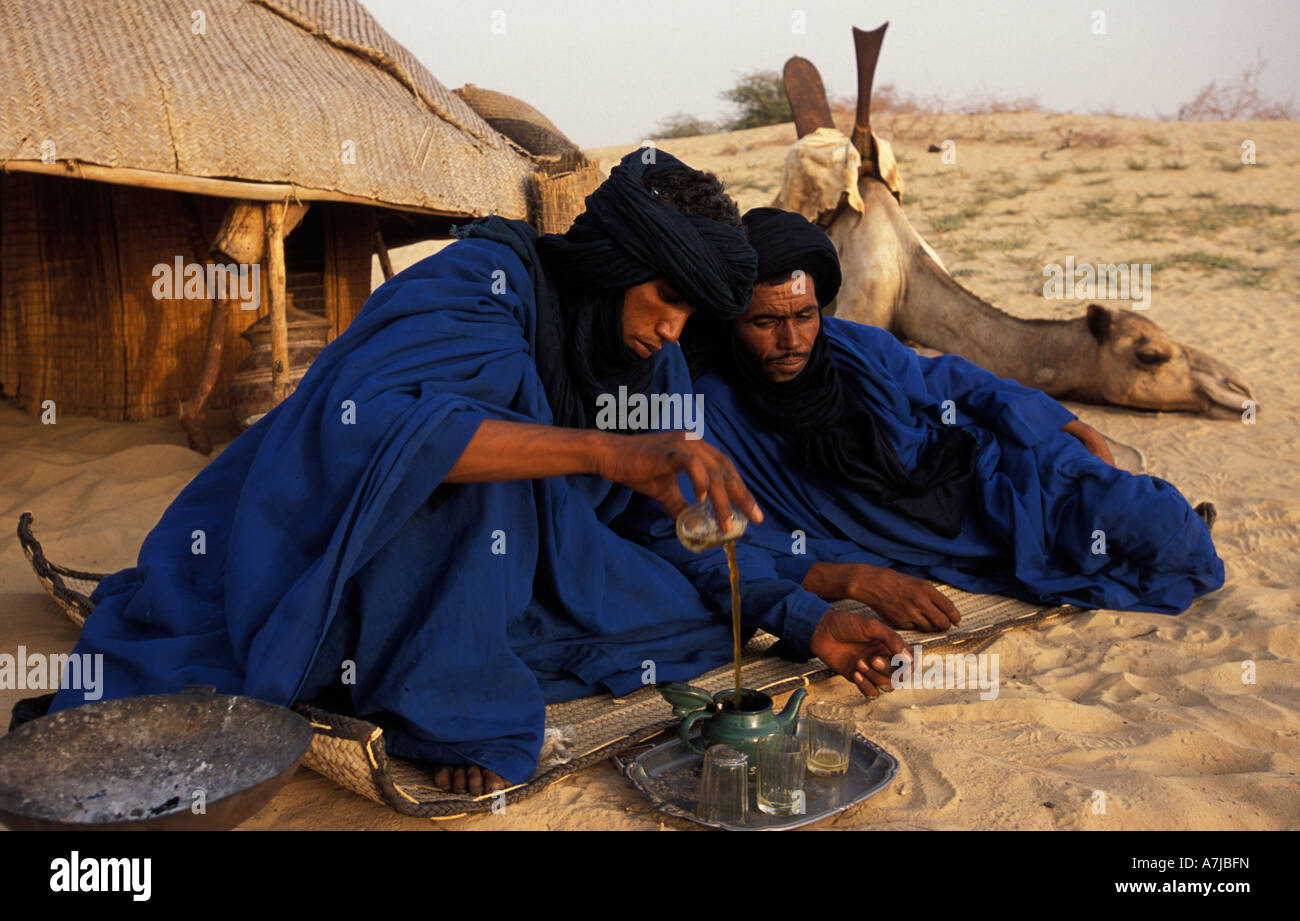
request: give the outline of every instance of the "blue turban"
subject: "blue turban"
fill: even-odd
[[[812,277],[819,307],[826,308],[838,293],[842,280],[839,258],[834,245],[823,231],[799,214],[770,207],[759,207],[746,212],[742,221],[749,242],[757,254],[757,279],[762,281],[801,269]]]
[[[673,168],[690,169],[673,156],[653,148],[642,148],[625,156],[602,185],[586,198],[585,209],[565,234],[545,236],[538,245],[549,270],[572,286],[588,290],[631,287],[657,277],[666,277],[696,310],[721,319],[734,319],[746,310],[755,278],[757,259],[742,230],[703,216],[684,214],[664,202],[642,184],[642,180]]]
[[[622,341],[622,305],[624,290],[662,276],[700,313],[720,320],[739,317],[747,307],[755,277],[757,259],[742,230],[707,217],[683,214],[641,183],[664,170],[691,168],[665,152],[643,147],[626,155],[601,185],[587,197],[584,210],[566,233],[539,237],[525,224],[490,218],[474,222],[460,232],[466,236],[483,236],[510,244],[528,268],[535,286],[538,306],[537,327],[530,343],[556,424],[573,427],[591,427],[596,397],[626,385],[630,392],[644,392],[653,370],[653,360],[641,358]]]

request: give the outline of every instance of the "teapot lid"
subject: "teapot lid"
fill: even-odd
[[[675,709],[692,710],[706,708],[714,707],[714,696],[707,691],[699,687],[679,682],[659,682],[654,686],[661,694]]]

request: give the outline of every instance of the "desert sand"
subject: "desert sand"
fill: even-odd
[[[1214,535],[1227,570],[1227,585],[1178,616],[1100,611],[1001,636],[984,652],[999,654],[1002,685],[998,699],[983,701],[975,691],[902,690],[869,703],[841,678],[816,685],[812,695],[856,701],[860,729],[902,763],[894,784],[869,801],[817,826],[846,829],[1291,829],[1300,827],[1300,467],[1300,303],[1300,123],[1188,123],[1032,113],[965,116],[878,116],[874,130],[893,142],[907,186],[904,209],[961,282],[1010,313],[1046,317],[1074,315],[1086,302],[1043,300],[1043,266],[1073,255],[1078,263],[1140,262],[1155,265],[1149,317],[1178,339],[1230,363],[1251,384],[1259,408],[1255,421],[1068,404],[1084,421],[1146,452],[1150,474],[1169,480],[1194,502],[1212,499],[1220,512]],[[209,460],[188,450],[175,420],[123,424],[61,416],[53,426],[4,404],[0,408],[0,518],[11,530],[22,511],[36,514],[35,532],[54,562],[107,572],[133,564],[140,543],[171,500]],[[581,771],[501,813],[436,822],[402,817],[305,770],[244,829],[648,829],[697,827],[658,813],[606,763]],[[784,125],[660,143],[695,167],[716,171],[744,209],[771,202],[794,127]],[[42,592],[10,531],[0,546],[0,651],[68,652],[77,630]],[[398,270],[436,247],[424,244],[394,253]],[[957,162],[948,165],[926,148],[954,140]],[[608,169],[632,144],[590,152]],[[235,430],[223,419],[213,419],[214,442],[228,443]],[[3,714],[31,691],[0,690]],[[1242,143],[1253,141],[1257,164],[1241,165]]]

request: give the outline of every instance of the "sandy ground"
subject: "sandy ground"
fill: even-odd
[[[1026,114],[958,117],[879,116],[875,130],[893,141],[907,185],[905,210],[961,282],[1010,312],[1025,316],[1066,316],[1082,309],[1080,302],[1042,300],[1042,266],[1073,254],[1078,262],[1150,262],[1156,266],[1150,317],[1177,338],[1230,363],[1251,383],[1260,408],[1256,423],[1070,405],[1085,421],[1146,451],[1152,473],[1176,483],[1191,500],[1213,499],[1220,510],[1215,539],[1227,568],[1227,585],[1177,617],[1101,611],[1043,628],[1006,634],[984,651],[1000,655],[1001,694],[990,702],[969,691],[899,691],[871,704],[856,696],[861,730],[900,759],[902,769],[890,789],[821,827],[968,829],[1280,829],[1300,827],[1300,587],[1300,503],[1296,499],[1300,429],[1300,309],[1296,296],[1300,210],[1300,123],[1188,124],[1086,116]],[[130,425],[62,417],[52,426],[0,405],[0,522],[33,510],[37,533],[54,561],[94,571],[132,565],[140,542],[174,496],[207,462],[186,449],[178,426],[170,419]],[[404,818],[305,770],[245,828],[694,828],[656,812],[606,763],[560,782],[502,814],[435,822]],[[670,142],[664,148],[723,177],[743,209],[770,202],[794,128],[788,125]],[[13,537],[0,543],[0,650],[67,651],[76,630],[42,594]],[[815,688],[815,695],[853,700],[857,692],[837,678]],[[946,165],[926,147],[952,139],[957,163]],[[431,249],[426,245],[394,253],[399,269]],[[1245,140],[1254,141],[1257,165],[1238,167]],[[2,713],[27,692],[0,689]],[[593,151],[607,167],[629,148]]]

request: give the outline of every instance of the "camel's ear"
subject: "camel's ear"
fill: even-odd
[[[1086,319],[1088,330],[1099,343],[1104,342],[1110,334],[1112,319],[1111,312],[1106,308],[1097,304],[1089,304],[1086,311]]]

